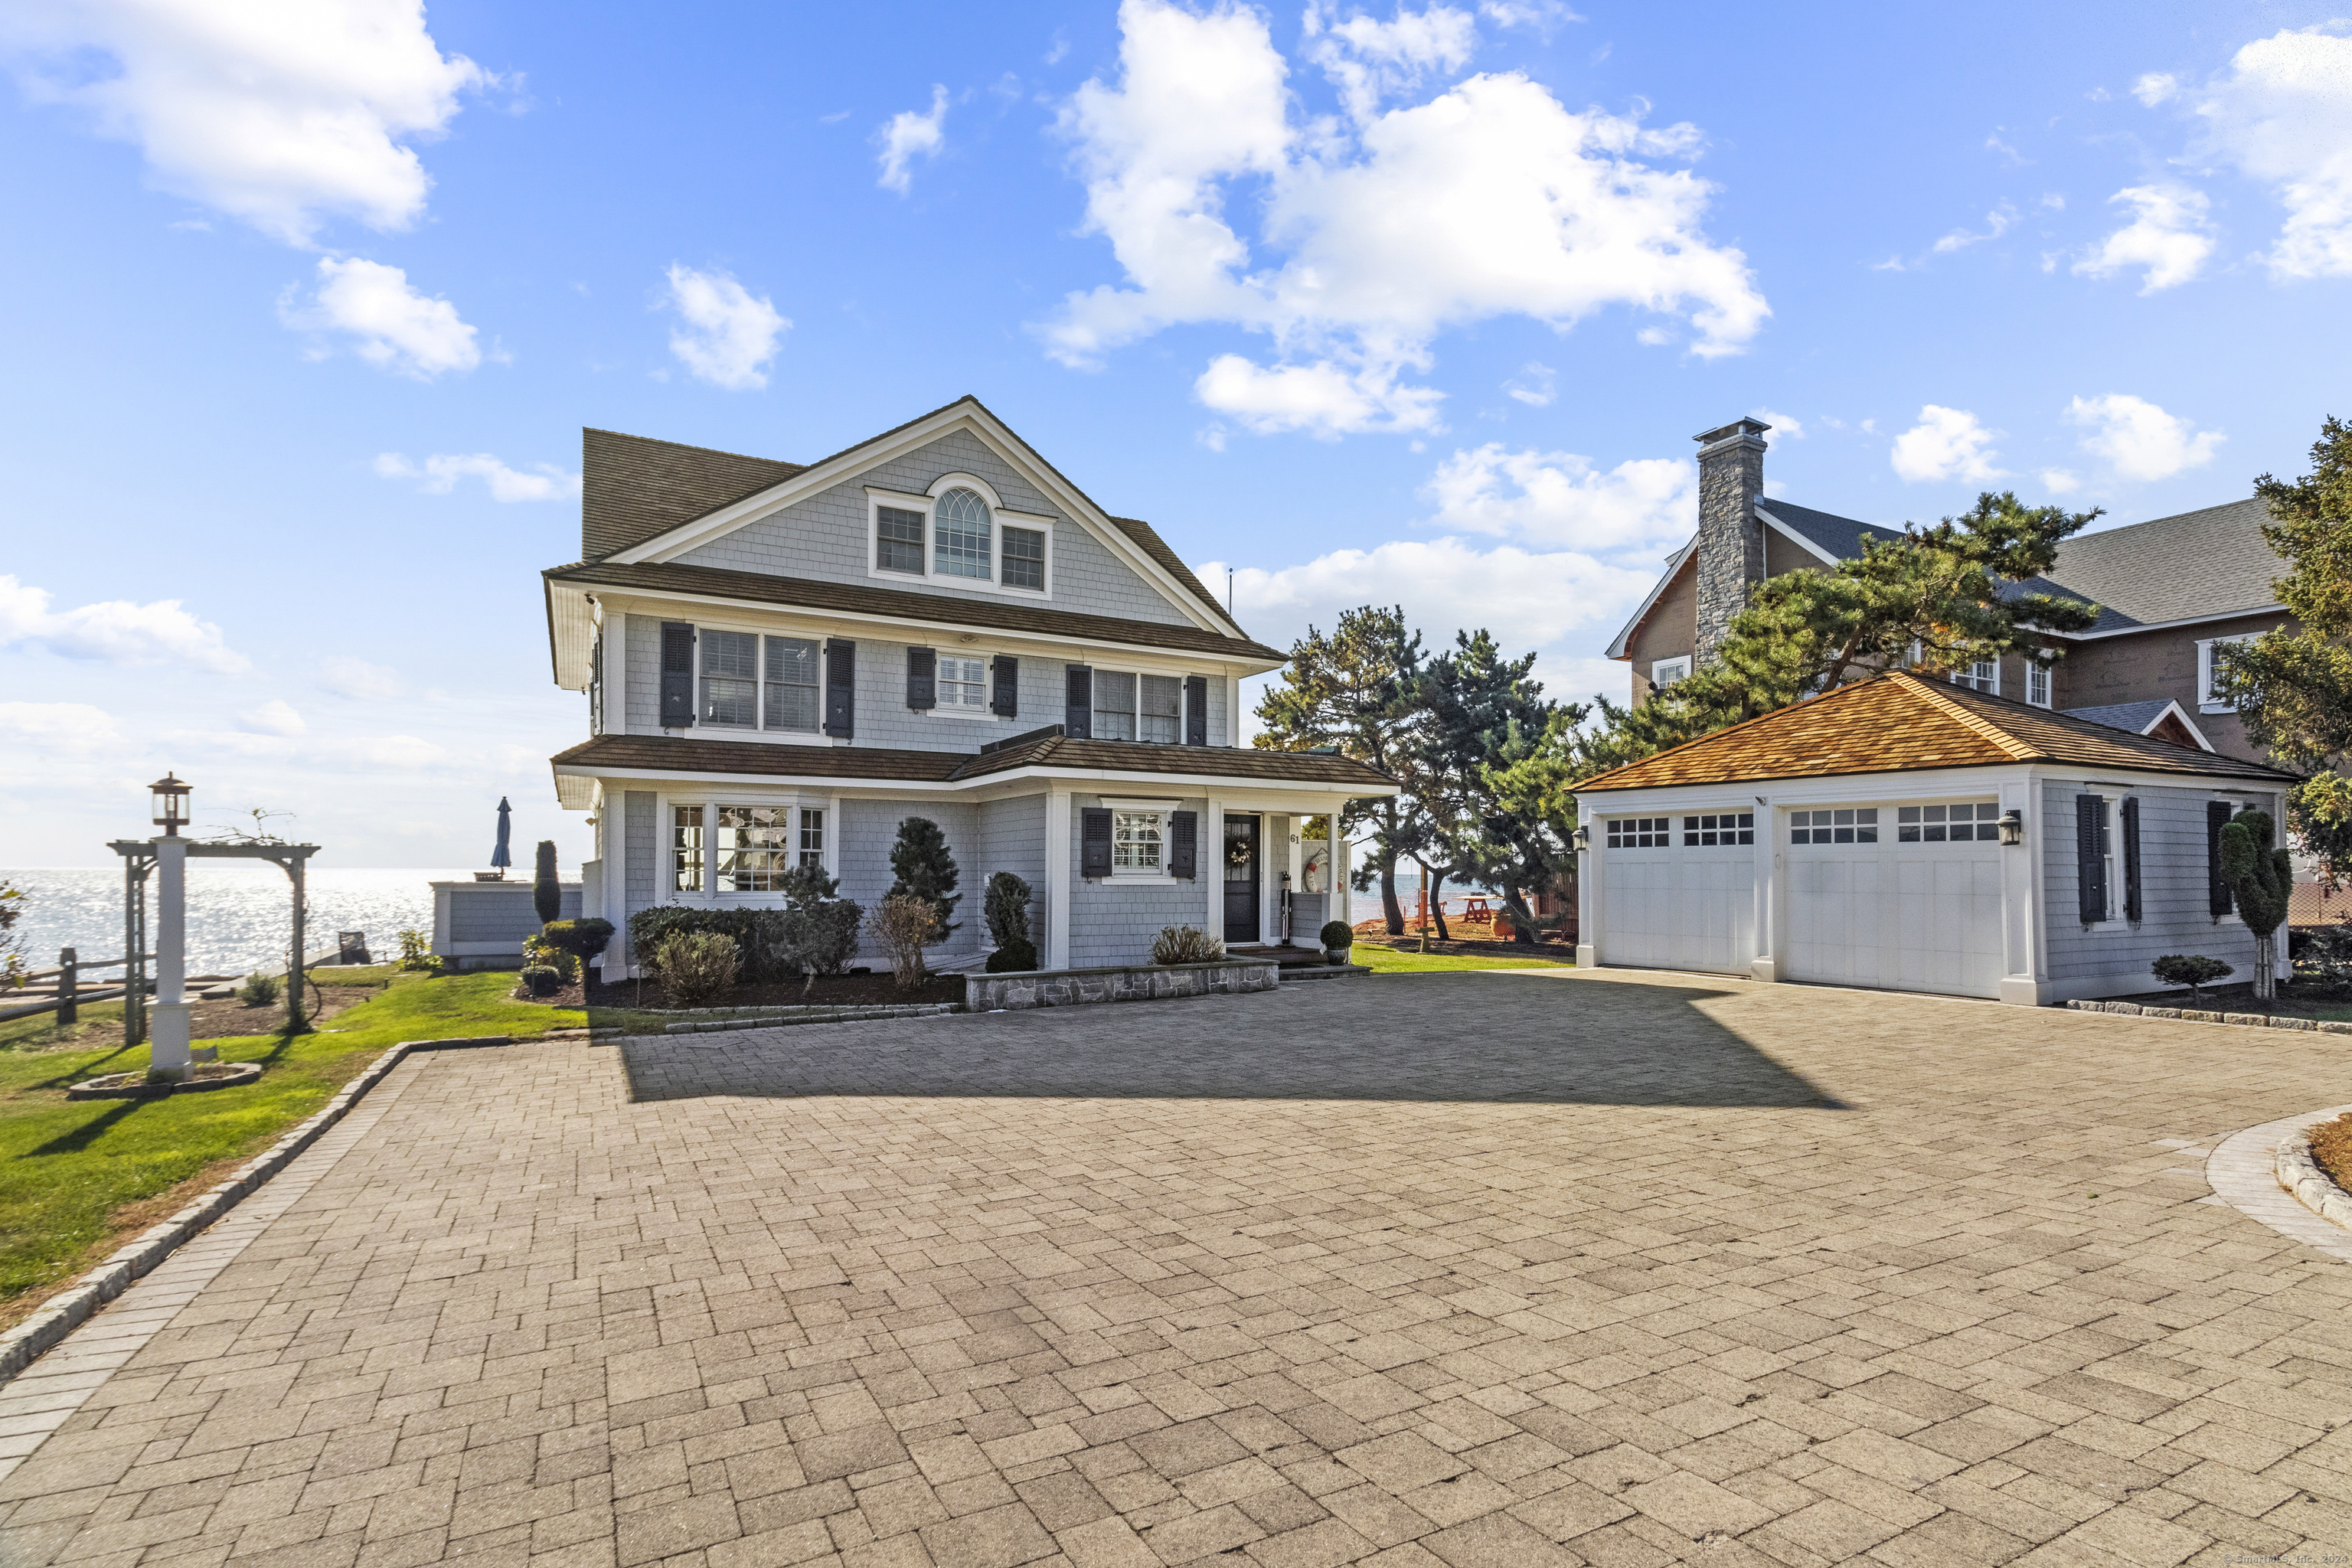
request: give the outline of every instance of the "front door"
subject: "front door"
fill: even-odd
[[[1224,816],[1223,873],[1224,879],[1224,940],[1228,942],[1255,943],[1261,940],[1261,875],[1259,848],[1261,820],[1259,816],[1230,815]]]

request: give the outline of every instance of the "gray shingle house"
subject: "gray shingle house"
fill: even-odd
[[[592,816],[597,854],[583,868],[583,909],[625,931],[628,914],[655,903],[763,906],[793,865],[821,865],[848,897],[871,905],[892,882],[888,854],[901,820],[919,815],[942,826],[961,872],[961,928],[932,960],[934,968],[978,963],[987,950],[979,895],[991,873],[1012,870],[1035,889],[1036,946],[1048,969],[1145,962],[1162,927],[1189,923],[1237,945],[1314,940],[1325,919],[1346,916],[1345,867],[1327,826],[1350,798],[1395,793],[1385,774],[1334,755],[1263,752],[1240,745],[1240,681],[1280,666],[1285,655],[1249,637],[1148,523],[1110,515],[969,396],[814,464],[772,461],[593,429],[584,432],[582,561],[543,573],[556,685],[588,697],[590,738],[551,759],[559,800]],[[604,957],[607,979],[636,973],[624,936]]]

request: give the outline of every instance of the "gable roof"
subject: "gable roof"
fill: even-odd
[[[1640,788],[1941,769],[2042,762],[2099,768],[2293,783],[2295,776],[2267,766],[2202,752],[1897,670],[1835,689],[1693,741],[1578,784],[1577,795]]]
[[[2290,569],[2263,536],[2262,528],[2272,521],[2265,502],[2252,498],[2147,521],[2075,536],[2062,542],[2045,590],[2095,604],[2103,610],[2096,632],[2267,609],[2278,602],[2272,584]]]
[[[2063,710],[2066,715],[2145,736],[2155,732],[2168,718],[2198,742],[2199,749],[2210,752],[2213,749],[2176,699],[2161,698],[2135,702],[2080,708]]]

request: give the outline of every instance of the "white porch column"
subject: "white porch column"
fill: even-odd
[[[1206,904],[1202,930],[1215,941],[1223,941],[1223,888],[1224,868],[1223,813],[1222,803],[1213,795],[1207,799],[1196,856],[1196,871],[1205,888]]]
[[[1578,873],[1579,926],[1576,966],[1588,969],[1599,967],[1598,946],[1603,892],[1601,883],[1603,858],[1598,849],[1603,839],[1602,825],[1579,803],[1579,826],[1587,828],[1587,837],[1595,847],[1577,851]]]
[[[1047,794],[1045,817],[1046,916],[1046,949],[1043,966],[1053,971],[1070,967],[1070,901],[1073,884],[1072,797],[1067,790],[1053,789]]]
[[[1779,844],[1776,810],[1768,797],[1758,797],[1755,814],[1756,831],[1753,869],[1755,953],[1750,964],[1751,978],[1767,983],[1777,981],[1777,931]]]
[[[156,858],[157,900],[154,950],[156,991],[151,1024],[151,1072],[176,1080],[186,1080],[191,1071],[191,1007],[184,995],[185,958],[184,877],[187,840],[165,835],[152,840]]]
[[[1297,899],[1303,887],[1304,847],[1303,836],[1307,818],[1301,814],[1293,814],[1288,817],[1285,832],[1287,879],[1284,886],[1291,895],[1291,923],[1295,929]],[[1284,934],[1293,945],[1319,945],[1319,942],[1306,943],[1300,941],[1302,933],[1292,928]]]
[[[2032,1007],[2042,1004],[2046,971],[2042,961],[2039,895],[2043,888],[2041,825],[2036,795],[2040,782],[2030,775],[2024,780],[2002,784],[1999,794],[2001,812],[2019,811],[2024,826],[2025,844],[2002,847],[2000,858],[2003,912],[2004,970],[1999,989],[2001,1002]]]

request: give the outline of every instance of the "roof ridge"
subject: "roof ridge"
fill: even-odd
[[[753,462],[803,468],[809,466],[793,460],[740,452],[597,426],[582,426],[583,434],[593,434],[674,447],[682,450],[721,456]]]
[[[1895,670],[1876,679],[1898,680],[1905,688],[1913,688],[1932,705],[1989,740],[2016,760],[2024,761],[2042,754],[2042,750],[2032,746],[1962,702],[1937,689],[1937,686],[1908,670]]]
[[[1884,677],[1832,689],[1812,698],[1800,698],[1798,701],[1723,728],[1710,731],[1581,781],[1577,787],[1587,787],[1602,779],[1731,735],[1808,702],[1826,702],[1868,687]]]

